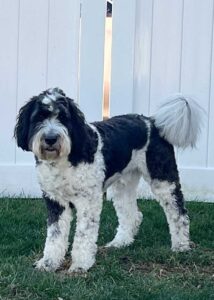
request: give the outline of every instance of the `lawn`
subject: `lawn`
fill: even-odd
[[[139,205],[144,214],[144,219],[137,237],[133,245],[119,250],[111,249],[105,250],[100,247],[97,257],[96,265],[85,275],[76,277],[66,275],[65,270],[54,274],[37,271],[32,267],[33,262],[41,256],[46,233],[46,210],[44,204],[41,200],[17,199],[1,199],[0,204],[0,299],[61,300],[91,299],[95,300],[112,299],[161,299],[165,300],[170,299],[214,299],[214,204],[202,203],[187,203],[191,222],[191,236],[197,247],[189,253],[174,254],[170,250],[170,239],[164,214],[158,204],[154,201],[139,201]],[[99,246],[111,240],[115,232],[117,222],[111,202],[105,202],[102,217],[99,239]],[[65,264],[66,268],[69,263],[69,256]]]

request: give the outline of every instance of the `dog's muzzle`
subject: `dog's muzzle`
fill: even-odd
[[[59,156],[61,148],[61,138],[59,134],[51,133],[47,133],[49,134],[43,134],[43,136],[41,138],[41,150],[42,158],[45,159],[53,159]]]

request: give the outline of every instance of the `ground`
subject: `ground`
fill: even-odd
[[[0,299],[9,300],[25,299],[35,300],[39,299],[46,300],[83,300],[91,299],[95,300],[158,299],[169,300],[184,299],[214,299],[214,238],[213,234],[214,224],[214,204],[192,202],[187,204],[188,209],[191,220],[191,236],[197,247],[189,253],[174,254],[170,250],[170,239],[164,214],[156,201],[139,200],[139,205],[144,215],[144,219],[134,245],[119,250],[111,249],[106,250],[100,247],[96,264],[86,275],[75,277],[67,276],[64,270],[54,274],[40,272],[33,269],[32,264],[42,253],[46,232],[46,210],[44,204],[41,200],[18,199],[1,199],[0,204]],[[114,211],[110,202],[105,202],[99,238],[99,245],[103,245],[113,237],[117,223]],[[67,268],[70,262],[68,257],[63,268]]]

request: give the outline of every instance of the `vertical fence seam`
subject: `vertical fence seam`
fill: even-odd
[[[16,114],[17,116],[18,110],[18,99],[19,81],[19,53],[20,35],[20,24],[21,4],[21,0],[19,0],[18,5],[18,19],[17,26],[18,30],[17,41],[17,48],[16,65],[16,97],[16,109],[15,107]],[[15,144],[15,155],[14,160],[15,158],[15,165],[17,162],[17,151],[16,142]]]
[[[207,130],[207,145],[206,162],[206,167],[208,167],[209,159],[209,142],[210,124],[210,118],[211,100],[212,82],[212,70],[214,61],[213,59],[213,55],[214,47],[213,49],[214,39],[214,1],[213,4],[212,21],[211,44],[211,48],[210,59],[210,71],[209,88],[209,98],[207,118],[208,119]]]

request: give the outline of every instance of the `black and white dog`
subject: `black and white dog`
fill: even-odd
[[[49,271],[53,271],[60,267],[68,248],[68,239],[73,205],[77,212],[77,222],[72,251],[72,263],[69,272],[87,271],[94,263],[97,250],[97,241],[103,198],[103,193],[109,186],[119,222],[116,236],[106,247],[122,247],[132,243],[142,220],[142,214],[138,209],[136,198],[136,191],[141,175],[150,185],[152,191],[162,206],[168,221],[173,251],[184,251],[190,249],[189,232],[189,219],[184,204],[174,152],[173,145],[184,148],[190,145],[195,145],[200,128],[201,109],[194,101],[181,97],[175,97],[165,103],[153,117],[146,117],[142,115],[132,114],[117,116],[105,121],[89,124],[73,100],[69,99],[61,89],[56,88],[48,90],[33,98],[20,109],[15,130],[15,135],[18,146],[27,151],[32,151],[35,155],[38,178],[48,209],[48,228],[43,258],[36,262],[36,268]]]

